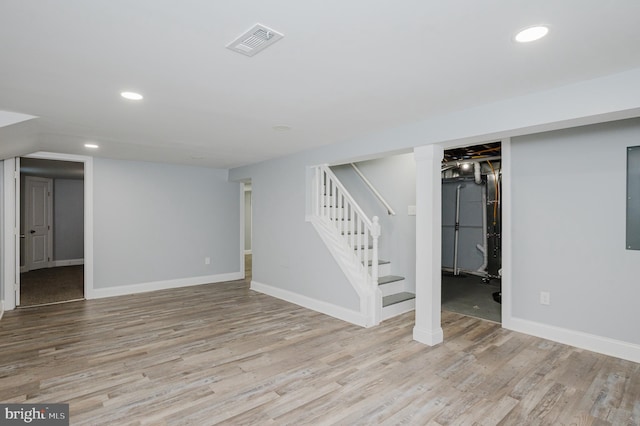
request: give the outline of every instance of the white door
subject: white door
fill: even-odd
[[[49,267],[52,254],[52,179],[27,176],[25,179],[25,215],[24,232],[26,245],[25,250],[25,264],[26,270],[31,270]]]

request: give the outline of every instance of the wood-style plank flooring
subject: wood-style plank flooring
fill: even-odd
[[[0,322],[0,402],[68,402],[73,425],[197,424],[270,425],[374,424],[439,425],[636,425],[640,423],[640,365],[505,330],[496,324],[447,312],[443,314],[445,343],[432,348],[412,341],[413,313],[402,315],[367,330],[249,290],[247,282],[237,281],[120,297],[8,311]]]

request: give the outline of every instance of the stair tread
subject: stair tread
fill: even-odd
[[[388,275],[386,276],[382,276],[378,278],[378,285],[388,284],[389,283],[404,280],[404,277],[400,276],[392,275]]]
[[[382,305],[384,307],[392,305],[403,302],[408,300],[415,299],[415,294],[408,292],[399,293],[390,295],[383,297],[383,301]]]

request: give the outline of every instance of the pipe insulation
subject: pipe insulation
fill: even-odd
[[[475,162],[473,163],[474,171],[475,183],[479,185],[482,184],[481,170],[481,166],[479,162]]]
[[[483,254],[483,264],[476,271],[482,273],[487,274],[487,270],[489,258],[488,253],[488,242],[487,209],[487,186],[483,184],[482,191],[482,232],[483,244],[477,244],[476,246],[479,251]]]
[[[455,220],[454,243],[453,272],[455,276],[459,275],[459,271],[457,266],[458,260],[459,230],[460,226],[459,222],[460,218],[460,193],[461,189],[465,187],[465,184],[461,184],[456,186],[456,203]]]

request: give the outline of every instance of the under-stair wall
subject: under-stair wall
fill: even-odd
[[[409,214],[409,206],[415,206],[415,187],[416,171],[413,153],[407,153],[356,163],[359,169],[396,211],[396,216],[387,215],[387,211],[349,164],[330,167],[364,211],[379,217],[379,222],[383,231],[380,239],[379,250],[380,258],[391,261],[391,274],[405,277],[406,285],[409,290],[415,292],[415,267],[416,261],[415,216]]]

